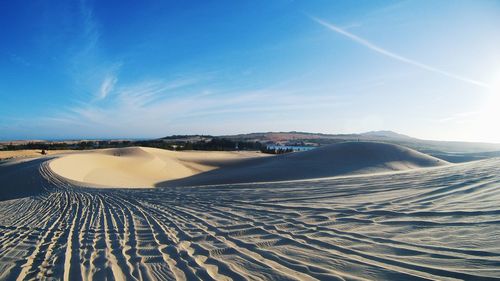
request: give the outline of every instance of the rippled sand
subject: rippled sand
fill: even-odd
[[[246,184],[203,187],[156,189],[90,189],[73,186],[52,173],[44,160],[22,163],[25,172],[41,172],[40,176],[29,179],[45,190],[28,198],[0,201],[0,280],[21,280],[49,278],[72,280],[135,279],[154,280],[253,280],[257,279],[274,280],[389,279],[397,280],[426,279],[446,280],[451,279],[494,279],[500,275],[500,159],[493,159],[471,163],[389,175],[375,175],[337,179],[266,184]]]

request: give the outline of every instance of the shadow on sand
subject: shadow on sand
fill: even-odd
[[[165,181],[155,184],[156,187],[227,184],[295,180],[330,177],[335,176],[400,171],[417,168],[440,166],[450,164],[443,160],[400,146],[386,143],[366,142],[347,142],[327,146],[308,151],[285,154],[265,158],[245,160],[238,163],[185,178]]]
[[[0,201],[8,200],[25,197],[36,195],[43,191],[42,185],[44,180],[39,170],[42,163],[53,158],[40,158],[42,159],[37,159],[20,162],[17,160],[11,160],[6,162],[0,163],[0,182],[2,185],[0,188]]]

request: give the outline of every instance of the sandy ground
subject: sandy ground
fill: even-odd
[[[172,151],[154,148],[138,147],[110,149],[87,151],[69,155],[51,161],[50,168],[59,175],[82,185],[105,187],[153,187],[159,182],[188,177],[215,169],[236,164],[249,159],[256,159],[269,157],[270,155],[257,152],[227,152],[205,151]]]
[[[347,175],[388,172],[446,165],[447,162],[398,145],[372,142],[348,142],[322,147],[314,150],[275,156],[254,152],[226,152],[184,151],[178,152],[151,148],[137,147],[99,150],[69,155],[51,161],[50,168],[57,174],[82,186],[117,187],[127,187],[131,188],[219,184],[292,180]]]
[[[0,151],[0,160],[18,158],[27,158],[41,157],[45,156],[41,154],[42,150],[15,150],[13,151]],[[47,150],[47,155],[55,155],[64,154],[70,152],[74,152],[74,150]]]
[[[167,180],[156,184],[157,187],[174,186],[185,186],[219,184],[227,184],[257,182],[268,182],[309,179],[314,178],[323,178],[354,175],[383,173],[444,166],[450,163],[399,145],[375,142],[346,142],[317,148],[313,150],[280,155],[273,157],[257,159],[253,159],[218,169],[175,180]]]
[[[126,280],[430,280],[493,280],[500,275],[500,169],[500,158],[428,169],[419,169],[401,173],[293,182],[145,189],[104,189],[84,188],[73,185],[52,172],[46,159],[40,159],[0,167],[0,175],[10,174],[14,180],[27,179],[40,191],[23,198],[0,201],[0,280],[103,280],[107,279]]]

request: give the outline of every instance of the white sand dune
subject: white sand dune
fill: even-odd
[[[0,280],[286,280],[498,280],[500,259],[500,158],[393,174],[384,174],[310,181],[148,189],[102,189],[78,187],[52,172],[47,163],[40,159],[0,167],[0,175],[11,174],[10,185],[30,177],[34,186],[32,195],[17,199],[0,201]]]
[[[138,187],[198,185],[255,182],[294,180],[357,174],[386,172],[447,165],[447,162],[398,145],[373,142],[346,142],[323,147],[313,150],[263,158],[264,154],[249,152],[177,152],[151,148],[136,147],[100,150],[69,155],[52,161],[49,166],[56,174],[85,186],[114,187]]]
[[[266,155],[254,152],[204,152],[200,151],[180,152],[144,147],[131,147],[129,148],[105,149],[68,155],[50,162],[50,168],[62,177],[84,185],[104,187],[152,187],[159,182],[192,176],[196,174],[218,168],[250,158],[259,158]]]
[[[275,157],[248,160],[237,164],[184,178],[157,183],[157,186],[200,185],[277,181],[296,180],[351,175],[391,172],[448,165],[448,162],[399,145],[376,142],[345,142],[322,147],[308,151],[279,155]]]

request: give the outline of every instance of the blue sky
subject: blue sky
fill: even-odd
[[[125,138],[159,137],[172,134],[228,134],[261,131],[304,131],[330,133],[346,133],[376,130],[392,130],[420,138],[500,142],[500,47],[500,1],[258,1],[28,1],[1,1],[0,10],[0,139]]]

